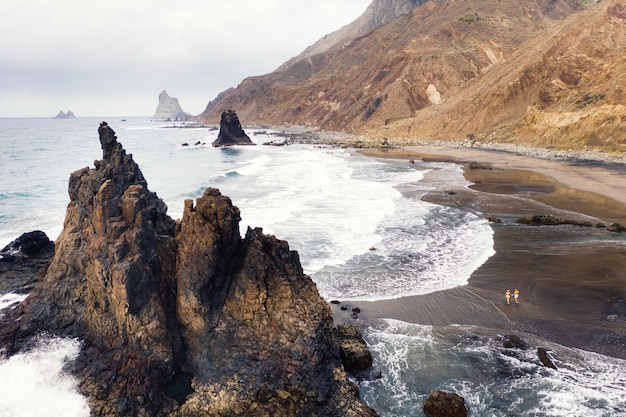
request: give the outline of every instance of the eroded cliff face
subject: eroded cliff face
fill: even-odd
[[[297,253],[290,250],[287,243],[263,234],[260,229],[249,230],[243,239],[239,233],[239,210],[217,190],[209,189],[196,202],[186,201],[183,218],[177,223],[167,216],[165,203],[150,191],[137,165],[116,140],[114,131],[104,121],[99,129],[104,159],[95,163],[95,169],[85,168],[71,174],[69,189],[70,198],[63,231],[57,241],[53,259],[28,299],[1,319],[0,345],[10,354],[27,347],[40,332],[66,337],[79,337],[85,346],[72,368],[79,381],[80,391],[89,398],[92,415],[122,416],[137,415],[158,416],[303,415],[373,416],[377,414],[359,400],[356,388],[345,376],[337,346],[332,339],[332,314],[327,304],[322,300],[310,278],[303,274]]]

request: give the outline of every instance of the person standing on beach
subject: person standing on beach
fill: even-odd
[[[511,295],[510,290],[507,289],[505,295],[506,301],[508,306],[509,303],[510,305],[510,299]]]
[[[519,292],[519,290],[517,289],[515,289],[513,294],[514,296],[515,303],[518,304]]]

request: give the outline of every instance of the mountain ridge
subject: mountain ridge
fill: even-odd
[[[626,152],[626,96],[622,86],[626,85],[626,4],[616,0],[593,2],[574,0],[516,2],[511,0],[458,2],[450,0],[430,0],[363,35],[337,43],[320,53],[289,61],[271,74],[246,78],[235,88],[222,93],[197,117],[200,122],[214,122],[223,108],[234,108],[245,123],[302,125],[329,131],[340,131],[405,143],[417,140],[441,139],[464,140],[470,135],[480,141],[515,143],[562,149],[585,149],[618,152]]]

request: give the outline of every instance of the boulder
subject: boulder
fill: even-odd
[[[505,335],[504,338],[503,343],[503,347],[504,347],[508,349],[514,348],[522,350],[526,350],[528,347],[527,343],[517,335]]]
[[[370,370],[372,366],[372,358],[371,353],[360,333],[353,324],[347,323],[337,326],[335,334],[335,338],[340,348],[341,356],[346,371],[357,376],[362,376],[364,372]]]
[[[464,398],[457,394],[436,390],[430,394],[423,407],[424,411],[428,417],[465,417],[468,415],[468,411],[466,407]]]
[[[88,397],[91,415],[177,417],[204,415],[288,416],[297,415],[377,416],[358,396],[358,390],[344,372],[338,347],[333,338],[333,318],[329,306],[320,296],[312,280],[303,273],[298,256],[285,241],[263,234],[261,229],[249,229],[243,239],[239,233],[240,211],[216,189],[207,189],[198,200],[186,200],[183,218],[176,222],[166,215],[166,204],[150,190],[138,166],[117,141],[114,131],[104,121],[98,130],[104,158],[95,162],[95,168],[84,168],[71,174],[69,185],[70,202],[52,260],[28,298],[0,319],[0,348],[10,355],[28,348],[39,334],[80,339],[84,347],[69,369],[77,378],[79,391]]]
[[[15,254],[20,252],[26,256],[33,257],[41,255],[45,256],[50,255],[54,252],[54,241],[53,243],[43,231],[31,231],[23,234],[6,246],[0,251],[0,256],[7,254]]]
[[[227,110],[222,112],[218,137],[212,144],[215,147],[239,145],[255,145],[244,131],[241,126],[240,122],[236,113],[234,110]]]
[[[544,348],[539,347],[537,350],[537,354],[539,359],[543,366],[549,368],[554,369],[558,369],[548,354],[547,350]]]
[[[618,233],[622,233],[626,231],[626,227],[625,227],[618,223],[613,223],[607,227],[607,230],[613,232]]]

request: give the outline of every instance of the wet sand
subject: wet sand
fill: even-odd
[[[448,161],[465,165],[465,177],[476,184],[469,188],[438,190],[424,197],[428,201],[477,211],[499,219],[500,223],[492,223],[496,254],[471,275],[468,285],[434,293],[385,301],[353,303],[361,309],[360,317],[364,319],[391,318],[413,323],[438,326],[464,324],[492,328],[496,332],[528,332],[560,344],[626,359],[626,232],[619,235],[600,228],[571,226],[528,226],[515,223],[516,218],[531,214],[553,214],[561,218],[581,220],[608,225],[614,222],[626,225],[626,168],[622,166],[608,166],[544,160],[509,154],[464,148],[412,147],[393,151],[363,151],[367,156]],[[519,304],[506,304],[504,292],[517,288],[521,294]],[[482,168],[470,169],[470,162],[478,163]]]

